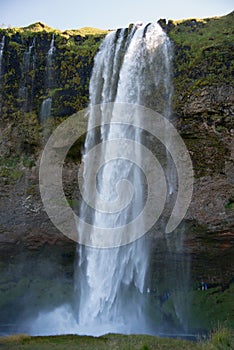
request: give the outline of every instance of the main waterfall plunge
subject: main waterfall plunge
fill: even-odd
[[[99,158],[98,163],[100,171],[97,177],[97,189],[107,203],[107,210],[111,211],[110,206],[117,196],[117,191],[116,187],[119,181],[124,179],[130,181],[133,185],[135,194],[130,205],[121,211],[107,214],[97,210],[98,200],[96,196],[92,199],[96,210],[92,210],[83,201],[79,215],[87,221],[90,216],[93,229],[91,240],[94,245],[92,237],[96,232],[96,227],[104,227],[113,228],[117,226],[123,227],[136,217],[143,208],[145,199],[145,180],[137,165],[127,160],[132,159],[131,151],[138,153],[136,162],[141,166],[141,155],[136,146],[126,151],[127,143],[123,151],[125,159],[114,159],[108,162],[108,154],[112,145],[107,141],[118,139],[122,140],[131,139],[138,144],[142,142],[142,130],[114,124],[106,125],[104,121],[112,117],[104,115],[110,113],[109,109],[105,107],[105,103],[111,102],[120,103],[129,103],[139,105],[147,105],[159,94],[158,100],[163,102],[163,107],[166,111],[170,102],[169,83],[170,71],[169,63],[170,51],[170,43],[166,36],[158,25],[151,24],[144,27],[134,26],[130,29],[123,29],[108,34],[96,56],[90,84],[90,105],[103,104],[100,135],[94,130],[89,133],[86,139],[84,160],[84,197],[89,198],[95,191],[93,173],[90,169],[90,164],[94,164],[95,159]],[[81,245],[78,250],[79,258],[76,292],[79,297],[78,314],[78,322],[83,332],[87,334],[108,333],[108,332],[133,333],[147,332],[147,323],[144,312],[147,286],[145,285],[149,254],[149,250],[145,238],[141,239],[122,247],[103,249],[94,248]],[[102,143],[101,149],[86,159],[86,155],[95,144],[99,138]],[[91,129],[97,114],[92,113],[89,120]],[[81,234],[84,230],[81,224],[78,230]],[[129,196],[125,191],[126,202]],[[111,235],[111,231],[105,234]]]
[[[146,235],[138,235],[137,230],[148,225],[140,221],[126,234],[131,237],[128,241],[124,239],[112,245],[102,240],[101,245],[98,240],[100,227],[105,229],[108,235],[106,239],[109,243],[112,231],[126,227],[132,221],[140,217],[140,213],[147,201],[149,179],[144,173],[145,153],[138,146],[143,143],[146,147],[154,143],[154,148],[158,148],[166,177],[165,182],[160,182],[154,177],[155,186],[167,203],[175,201],[175,194],[178,185],[172,159],[167,149],[172,142],[167,134],[167,128],[164,126],[162,138],[166,140],[163,146],[153,140],[149,129],[146,133],[140,116],[136,117],[138,127],[134,126],[135,120],[132,120],[132,125],[123,123],[112,123],[118,105],[125,104],[148,107],[169,119],[172,93],[172,86],[170,76],[171,48],[170,41],[159,25],[149,24],[145,26],[136,25],[109,33],[104,40],[96,56],[90,84],[90,107],[89,124],[83,159],[84,170],[82,195],[84,199],[79,209],[80,220],[78,226],[80,242],[86,242],[87,231],[84,222],[89,224],[88,244],[79,244],[77,248],[77,262],[75,270],[75,286],[73,306],[62,306],[48,313],[42,312],[30,327],[30,334],[49,334],[72,333],[98,335],[111,332],[130,333],[147,333],[156,334],[163,330],[162,320],[167,318],[161,308],[163,302],[169,298],[168,285],[160,288],[150,275],[149,240]],[[178,264],[167,267],[167,259],[181,250],[182,241],[181,234],[177,241],[178,232],[175,240],[162,237],[165,253],[163,258],[164,266],[158,277],[165,271],[166,279],[170,278],[168,272],[171,267],[184,289],[188,279],[188,264],[182,262],[183,269],[182,273]],[[175,314],[181,324],[185,324],[186,307],[182,307],[180,293],[174,293],[171,297]],[[97,115],[91,106],[99,105],[100,128],[95,128]],[[121,156],[111,158],[113,147],[119,151]],[[159,317],[153,318],[151,308],[158,310]],[[172,289],[178,287],[174,277]],[[150,208],[156,215],[157,208]],[[113,140],[116,146],[111,146]]]

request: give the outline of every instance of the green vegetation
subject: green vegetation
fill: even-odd
[[[29,349],[38,350],[47,350],[53,349],[58,350],[67,349],[71,350],[75,349],[84,350],[89,350],[93,349],[98,350],[112,349],[128,350],[165,349],[165,350],[174,349],[187,349],[185,350],[199,349],[197,344],[192,343],[181,340],[166,339],[143,335],[107,335],[97,338],[85,336],[77,336],[73,335],[50,337],[31,337],[23,335],[1,338],[0,339],[0,343],[1,349],[11,350],[16,349],[25,350]]]
[[[24,172],[18,168],[19,162],[19,157],[14,156],[14,157],[11,158],[11,157],[5,159],[1,158],[0,159],[0,178],[1,183],[6,184],[4,185],[16,183],[15,182],[23,177]]]
[[[107,30],[97,29],[99,28],[88,27],[84,27],[80,29],[68,30],[67,30],[62,34],[74,35],[78,35],[85,36],[90,35],[94,36],[99,35],[105,35],[109,32]]]
[[[88,88],[94,57],[107,31],[87,27],[76,30],[67,30],[63,32],[49,27],[39,22],[24,28],[16,28],[0,29],[0,35],[6,35],[6,42],[3,56],[2,83],[0,87],[2,96],[1,135],[3,134],[4,156],[0,158],[0,179],[4,185],[11,185],[22,179],[26,170],[34,166],[42,148],[52,130],[66,118],[88,105]],[[194,114],[185,111],[186,103],[201,98],[201,90],[209,88],[208,95],[210,99],[217,92],[212,87],[229,86],[233,85],[232,77],[234,69],[233,54],[234,12],[224,17],[199,20],[171,21],[169,35],[174,43],[174,83],[175,87],[174,108],[176,113],[187,118],[186,130],[183,135],[186,144],[193,155],[194,168],[196,176],[212,175],[223,172],[227,150],[223,142],[223,135],[233,121],[224,108],[215,107],[216,95],[213,99],[211,111]],[[197,344],[174,339],[163,339],[147,336],[135,336],[109,335],[98,338],[72,336],[50,337],[40,337],[18,336],[0,339],[1,349],[91,349],[217,349],[234,349],[232,333],[227,328],[219,327],[206,341]],[[11,273],[11,265],[0,285],[0,304],[6,305],[14,300],[16,308],[19,304],[18,300],[25,297],[25,290],[32,290],[35,298],[31,300],[36,312],[40,301],[40,305],[58,305],[72,294],[72,285],[68,282],[61,284],[61,275],[52,281],[51,276],[41,277],[36,276],[32,282],[31,277],[19,278],[18,271]],[[192,301],[190,325],[197,329],[212,329],[219,322],[234,330],[234,315],[233,302],[234,284],[224,291],[214,288],[203,291],[194,290],[190,292]],[[31,100],[26,101],[24,97],[19,97],[19,91],[25,76],[22,57],[35,37],[36,65],[30,64],[28,75],[29,79],[26,83]],[[46,57],[53,33],[55,37],[55,52],[53,58],[53,85],[49,88],[45,87],[46,71]],[[84,135],[69,150],[66,162],[80,162]],[[52,117],[43,123],[39,119],[42,101],[49,96],[52,97]],[[171,315],[172,307],[170,299],[162,305],[163,314],[159,317]],[[39,192],[35,184],[29,184],[25,195],[35,195]],[[234,201],[232,197],[224,207],[229,210],[234,208]],[[69,206],[77,207],[76,200],[68,198]],[[56,301],[54,296],[59,287],[61,292]],[[215,126],[211,137],[209,125]],[[202,135],[200,127],[203,123],[205,130]],[[40,273],[46,270],[43,265]]]
[[[20,158],[16,156],[12,156],[14,157],[10,157],[3,159],[5,158],[0,158],[0,164],[1,168],[3,166],[8,168],[12,168],[17,166],[20,160]]]
[[[231,197],[228,202],[225,206],[226,209],[234,210],[234,197]]]
[[[192,150],[193,168],[195,175],[198,178],[207,175],[213,176],[213,175],[221,173],[225,167],[225,161],[228,154],[227,148],[223,141],[217,133],[206,130],[202,130],[202,133],[199,128],[201,123],[195,121],[194,116],[187,118],[190,128],[189,132],[181,135],[183,138],[186,145],[189,150]],[[201,147],[203,150],[202,158],[200,153]]]
[[[24,34],[27,36],[30,34],[34,34],[40,32],[48,33],[52,33],[68,37],[76,35],[79,35],[84,37],[90,35],[94,36],[97,35],[103,35],[107,34],[108,31],[97,28],[89,27],[85,27],[78,29],[72,29],[64,31],[50,27],[45,24],[41,22],[37,22],[25,27],[13,27],[15,28],[10,27],[5,29],[1,28],[7,35],[13,35],[16,33]]]
[[[234,284],[232,283],[229,288],[223,291],[221,287],[211,288],[205,291],[198,290],[191,292],[191,297],[192,303],[190,313],[191,317],[189,322],[194,329],[212,329],[219,323],[224,324],[234,330],[234,306],[233,302],[234,292]]]
[[[176,93],[174,103],[176,109],[180,109],[182,104],[188,95],[192,93],[196,95],[197,90],[208,85],[233,84],[232,78],[234,69],[233,53],[234,11],[227,16],[203,19],[191,19],[180,21],[169,21],[169,35],[174,43],[174,49],[175,53],[174,66],[175,77],[174,81]]]
[[[170,36],[176,44],[186,46],[188,47],[189,54],[190,60],[189,65],[192,67],[195,62],[199,59],[206,49],[219,48],[225,44],[233,47],[233,27],[234,11],[227,16],[202,19],[190,19],[179,21],[171,21],[175,27],[170,32]],[[220,56],[224,53],[220,52]]]
[[[67,198],[66,199],[68,203],[70,207],[71,206],[73,209],[78,207],[79,203],[79,200],[75,199],[71,199]]]
[[[234,293],[234,284],[230,284],[228,288],[223,291],[221,286],[210,288],[204,291],[198,290],[190,290],[186,293],[182,294],[178,294],[183,300],[184,306],[180,311],[187,323],[188,329],[193,329],[195,333],[203,332],[212,330],[217,324],[225,324],[229,329],[234,329],[234,307],[233,303]],[[150,318],[152,318],[156,324],[162,324],[166,320],[172,328],[176,329],[181,327],[180,321],[177,316],[173,300],[176,292],[172,291],[170,297],[162,304],[156,299],[154,295],[150,296],[150,300],[147,312]]]
[[[196,179],[203,176],[213,176],[217,174],[221,174],[225,172],[225,161],[231,159],[231,153],[229,148],[229,144],[225,141],[225,137],[230,137],[230,131],[233,126],[232,96],[234,87],[233,83],[234,65],[233,55],[234,47],[233,41],[234,25],[234,11],[226,16],[203,19],[190,19],[179,21],[170,21],[164,25],[173,43],[174,49],[173,72],[174,93],[173,98],[173,112],[181,118],[177,118],[181,134],[191,155]],[[200,151],[202,149],[202,156]]]
[[[73,30],[62,31],[49,27],[40,21],[23,28],[12,28],[0,29],[0,37],[5,36],[5,44],[2,62],[2,72],[0,89],[2,128],[5,142],[8,148],[3,155],[7,157],[13,154],[24,154],[38,156],[41,148],[53,129],[65,118],[88,106],[88,88],[94,57],[100,45],[101,41],[108,31],[89,27]],[[43,122],[39,121],[42,102],[48,97],[52,98],[51,120]],[[52,66],[50,74],[50,83],[48,87],[48,72],[46,66],[47,62],[46,58],[51,42],[53,34],[55,49],[52,59]],[[31,44],[31,54],[26,68],[24,61]],[[14,148],[17,143],[17,149]]]
[[[21,157],[17,156],[8,157],[4,158],[0,157],[0,167],[2,168],[13,169],[18,167],[21,165],[22,165],[27,168],[30,168],[35,164],[35,160],[31,157],[25,155]]]
[[[25,141],[27,145],[27,152],[38,156],[42,145],[52,131],[54,126],[59,124],[64,119],[88,106],[88,88],[94,57],[104,37],[109,31],[88,27],[63,31],[52,28],[40,22],[25,27],[0,29],[0,36],[5,35],[6,37],[2,63],[2,83],[0,87],[0,92],[2,104],[2,119],[7,130],[6,140],[10,140],[8,153],[14,153],[15,135],[17,130],[17,142],[20,153],[25,152]],[[234,70],[232,37],[234,30],[233,22],[234,13],[219,18],[193,19],[181,21],[168,21],[168,33],[174,44],[174,84],[175,88],[174,101],[174,112],[182,116],[193,119],[185,109],[186,104],[200,98],[202,89],[211,88],[215,86],[232,85],[231,78]],[[223,113],[224,107],[210,107],[211,111],[203,112],[201,120],[211,123],[219,134],[225,132],[227,125],[231,125],[232,121],[231,117]],[[52,105],[50,127],[45,131],[47,124],[40,123],[40,111],[43,100],[52,96]],[[45,83],[47,75],[46,66],[46,56],[50,47],[52,36],[54,34],[55,44],[55,49],[53,57],[50,89]],[[222,167],[225,160],[223,156],[223,147],[219,147],[219,141],[214,140],[220,152],[214,154],[207,154],[207,162],[214,156]],[[32,50],[28,73],[24,71],[23,58],[35,38],[35,45]],[[204,169],[209,169],[205,163],[201,171],[199,161],[195,160],[196,175],[200,176],[204,174]],[[18,94],[23,83],[27,89],[28,100]],[[74,152],[79,153],[82,142],[70,152],[71,158],[79,159]],[[191,149],[196,146],[196,140],[189,138]],[[208,91],[208,96],[217,95],[217,91]],[[35,64],[32,63],[34,53],[36,58]],[[199,118],[199,114],[194,117]],[[210,168],[210,173],[214,170]]]
[[[219,325],[210,335],[208,339],[205,342],[201,343],[201,346],[202,350],[224,350],[233,349],[234,345],[234,336],[233,332],[229,329],[223,326]]]
[[[65,243],[61,246],[53,243],[56,238],[53,235],[44,237],[44,232],[40,238],[34,236],[34,231],[28,236],[26,241],[21,237],[18,238],[24,240],[24,245],[13,245],[8,251],[1,250],[0,275],[0,299],[1,321],[7,323],[17,323],[19,318],[28,311],[28,305],[30,305],[30,312],[32,317],[36,317],[41,310],[51,310],[65,303],[69,303],[72,299],[74,293],[72,276],[73,276],[73,266],[75,250],[75,244],[71,250],[71,246]],[[54,244],[49,245],[44,243],[49,240]]]
[[[21,157],[17,156],[7,157],[6,158],[0,157],[0,183],[1,183],[5,185],[12,185],[23,177],[25,172],[24,173],[25,168],[33,168],[31,167],[35,165],[35,159],[32,157],[25,155]]]
[[[5,185],[8,184],[12,184],[16,181],[22,178],[24,173],[21,171],[17,169],[11,169],[4,167],[0,169],[0,173],[1,183],[2,181]]]
[[[8,337],[4,337],[0,338],[0,345],[1,349],[14,350],[27,350],[31,349],[36,350],[48,350],[52,349],[59,350],[63,350],[67,349],[71,350],[75,349],[84,350],[103,350],[108,349],[117,350],[164,350],[162,349],[169,350],[183,350],[181,349],[190,350],[229,350],[233,349],[234,341],[233,335],[227,328],[219,327],[215,332],[210,335],[210,339],[205,341],[196,343],[183,340],[162,338],[144,335],[126,335],[110,334],[99,337],[80,336],[72,335],[55,336],[45,337],[33,337],[25,335],[16,335]]]

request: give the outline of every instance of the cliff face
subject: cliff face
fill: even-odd
[[[0,29],[1,50],[0,91],[1,122],[0,127],[0,189],[1,195],[0,210],[2,214],[0,221],[0,241],[6,245],[22,240],[30,247],[36,247],[46,241],[52,242],[63,238],[52,225],[43,209],[38,189],[38,169],[40,153],[50,132],[66,117],[87,106],[88,100],[88,86],[95,54],[106,32],[87,28],[82,30],[61,32],[51,29],[40,22],[26,28],[18,29]],[[174,95],[173,108],[177,127],[187,146],[193,162],[195,174],[195,186],[193,199],[186,218],[215,231],[230,231],[233,224],[234,149],[233,140],[234,135],[233,120],[233,84],[232,79],[234,68],[232,35],[234,31],[233,22],[234,13],[215,19],[182,21],[182,23],[159,21],[161,25],[167,32],[174,44]],[[79,153],[83,140],[79,140],[70,152],[64,170],[65,190],[72,203],[72,197],[76,176],[76,165],[80,159]]]
[[[59,124],[59,118],[66,117],[87,106],[88,96],[88,87],[94,56],[106,31],[89,28],[79,30],[60,32],[48,27],[41,23],[37,23],[26,28],[0,30],[0,35],[2,43],[0,92],[1,100],[1,132],[3,139],[0,146],[1,156],[5,157],[20,156],[27,154],[34,156],[40,151],[42,138],[41,131],[41,124],[48,116],[52,116],[51,124]],[[46,102],[51,101],[50,108],[46,110]]]
[[[174,83],[175,87],[174,104],[174,109],[178,119],[178,128],[190,152],[193,164],[196,179],[193,199],[188,214],[188,218],[194,218],[201,223],[206,224],[212,229],[224,226],[230,227],[233,223],[233,210],[231,210],[233,201],[234,169],[234,130],[233,125],[234,107],[234,98],[233,75],[234,71],[233,50],[233,42],[232,38],[234,31],[233,21],[234,16],[234,12],[224,17],[200,20],[187,20],[180,23],[169,22],[166,29],[174,43],[175,56],[174,61]]]
[[[43,208],[40,198],[38,184],[38,172],[39,158],[47,138],[55,127],[67,117],[88,105],[88,87],[95,54],[106,31],[90,28],[61,32],[48,27],[40,22],[25,28],[0,29],[0,111],[1,115],[0,132],[0,190],[1,194],[0,209],[1,214],[0,225],[0,236],[1,248],[23,241],[26,246],[35,248],[41,246],[46,242],[53,244],[64,239],[50,222]],[[74,160],[79,162],[80,158],[79,152],[84,140],[81,139],[70,152],[68,158],[70,162],[68,167],[64,170],[68,189],[73,188],[75,173],[72,169]]]

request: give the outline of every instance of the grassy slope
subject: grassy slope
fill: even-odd
[[[227,15],[222,17],[218,17],[203,19],[199,19],[193,20],[191,19],[179,21],[171,21],[175,26],[173,30],[170,32],[170,36],[173,38],[176,43],[185,46],[187,45],[191,47],[192,55],[193,59],[197,59],[204,49],[221,45],[226,44],[233,45],[233,32],[234,26],[233,22],[234,16],[234,11]]]
[[[175,50],[174,67],[175,103],[175,107],[180,106],[180,101],[183,96],[188,94],[200,87],[211,85],[233,84],[232,78],[234,70],[233,50],[234,16],[234,11],[226,16],[203,19],[193,19],[178,21],[170,21],[170,26],[169,35],[174,43]]]
[[[41,22],[36,22],[26,27],[22,27],[18,28],[17,27],[5,29],[6,32],[12,33],[27,33],[25,34],[31,33],[35,34],[37,32],[42,32],[53,33],[61,35],[67,35],[67,34],[71,36],[74,35],[86,36],[87,35],[102,35],[107,33],[109,31],[97,28],[89,27],[85,27],[78,29],[72,29],[64,31],[50,27],[45,24]]]

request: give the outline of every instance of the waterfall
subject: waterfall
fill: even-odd
[[[114,201],[116,197],[116,184],[122,179],[126,179],[132,183],[136,192],[133,197],[133,205],[120,212],[109,215],[100,211],[96,211],[83,201],[80,210],[80,217],[93,226],[90,234],[94,247],[80,245],[77,249],[78,261],[75,287],[78,303],[77,309],[79,329],[78,333],[98,335],[110,332],[133,333],[148,333],[147,317],[145,313],[145,304],[147,287],[146,282],[149,255],[149,251],[145,236],[125,246],[102,249],[95,248],[95,227],[108,227],[123,226],[136,217],[144,204],[144,178],[140,170],[133,163],[120,159],[109,162],[105,162],[109,150],[107,141],[119,138],[123,139],[128,138],[140,144],[142,140],[142,130],[138,128],[116,126],[111,124],[107,127],[104,122],[106,118],[105,104],[102,108],[103,122],[99,132],[94,130],[87,134],[85,145],[85,153],[83,158],[84,168],[83,198],[93,198],[93,203],[98,204],[98,198],[93,197],[94,181],[92,169],[92,163],[98,160],[100,169],[97,179],[97,188],[106,201]],[[170,64],[171,50],[170,41],[159,25],[155,24],[149,24],[145,26],[139,25],[109,33],[104,40],[96,57],[90,83],[90,105],[112,102],[128,103],[150,107],[158,112],[165,113],[169,119],[171,93],[170,86]],[[101,142],[101,148],[93,156],[93,162],[86,156],[97,142]],[[91,113],[89,120],[89,127],[95,124],[95,114]],[[78,227],[79,235],[85,234],[81,222]],[[138,164],[141,164],[141,155],[135,151]]]
[[[40,115],[40,122],[42,122],[46,120],[46,119],[50,117],[51,113],[52,98],[50,97],[49,97],[43,101],[41,106]]]
[[[49,50],[48,50],[46,62],[46,80],[45,84],[47,89],[51,89],[53,86],[53,56],[55,52],[56,49],[54,43],[54,35],[53,33],[52,37]]]
[[[70,237],[78,242],[75,270],[74,297],[69,305],[65,303],[53,310],[42,310],[36,318],[25,323],[29,333],[34,335],[45,334],[74,333],[96,336],[107,333],[136,333],[157,334],[169,332],[187,331],[188,303],[184,302],[188,288],[190,270],[190,260],[184,249],[184,232],[180,227],[175,230],[183,218],[192,194],[190,177],[192,173],[189,155],[176,130],[168,121],[171,117],[171,99],[172,95],[171,70],[172,48],[168,38],[159,25],[155,24],[137,25],[111,32],[105,37],[95,58],[89,89],[90,95],[89,107],[82,116],[89,115],[82,169],[78,176],[82,199],[76,214],[68,205],[64,211],[65,198],[61,178],[64,157],[76,138],[77,119],[73,116],[56,129],[45,146],[40,167],[40,184],[42,199],[52,221],[66,235],[79,233]],[[42,122],[50,116],[52,99],[47,83],[47,98],[42,102],[40,118]],[[52,57],[54,50],[54,37],[47,55],[47,73],[52,69]],[[149,218],[153,213],[153,221],[148,225]],[[157,198],[157,202],[147,200],[151,198]],[[176,173],[170,171],[174,165]],[[155,255],[149,260],[150,252]],[[69,213],[67,221],[64,214]],[[56,166],[50,167],[53,162]]]
[[[56,50],[54,42],[55,41],[54,37],[54,33],[51,40],[49,49],[47,53],[46,60],[45,80],[44,87],[46,91],[46,94],[49,95],[51,90],[52,89],[54,85],[53,68],[53,56]],[[39,118],[40,122],[42,122],[49,118],[51,115],[52,102],[52,98],[51,96],[47,96],[43,101],[41,106]]]
[[[25,52],[24,51],[22,66],[22,74],[19,91],[19,97],[21,100],[22,105],[22,109],[25,111],[31,110],[32,106],[33,92],[33,88],[35,73],[34,71],[35,67],[35,38],[34,38],[31,44]]]
[[[3,54],[5,43],[5,36],[3,36],[0,44],[0,78],[1,80],[2,72],[2,62]]]
[[[5,36],[3,36],[0,44],[0,113],[2,109],[2,65],[3,55],[5,44]]]

